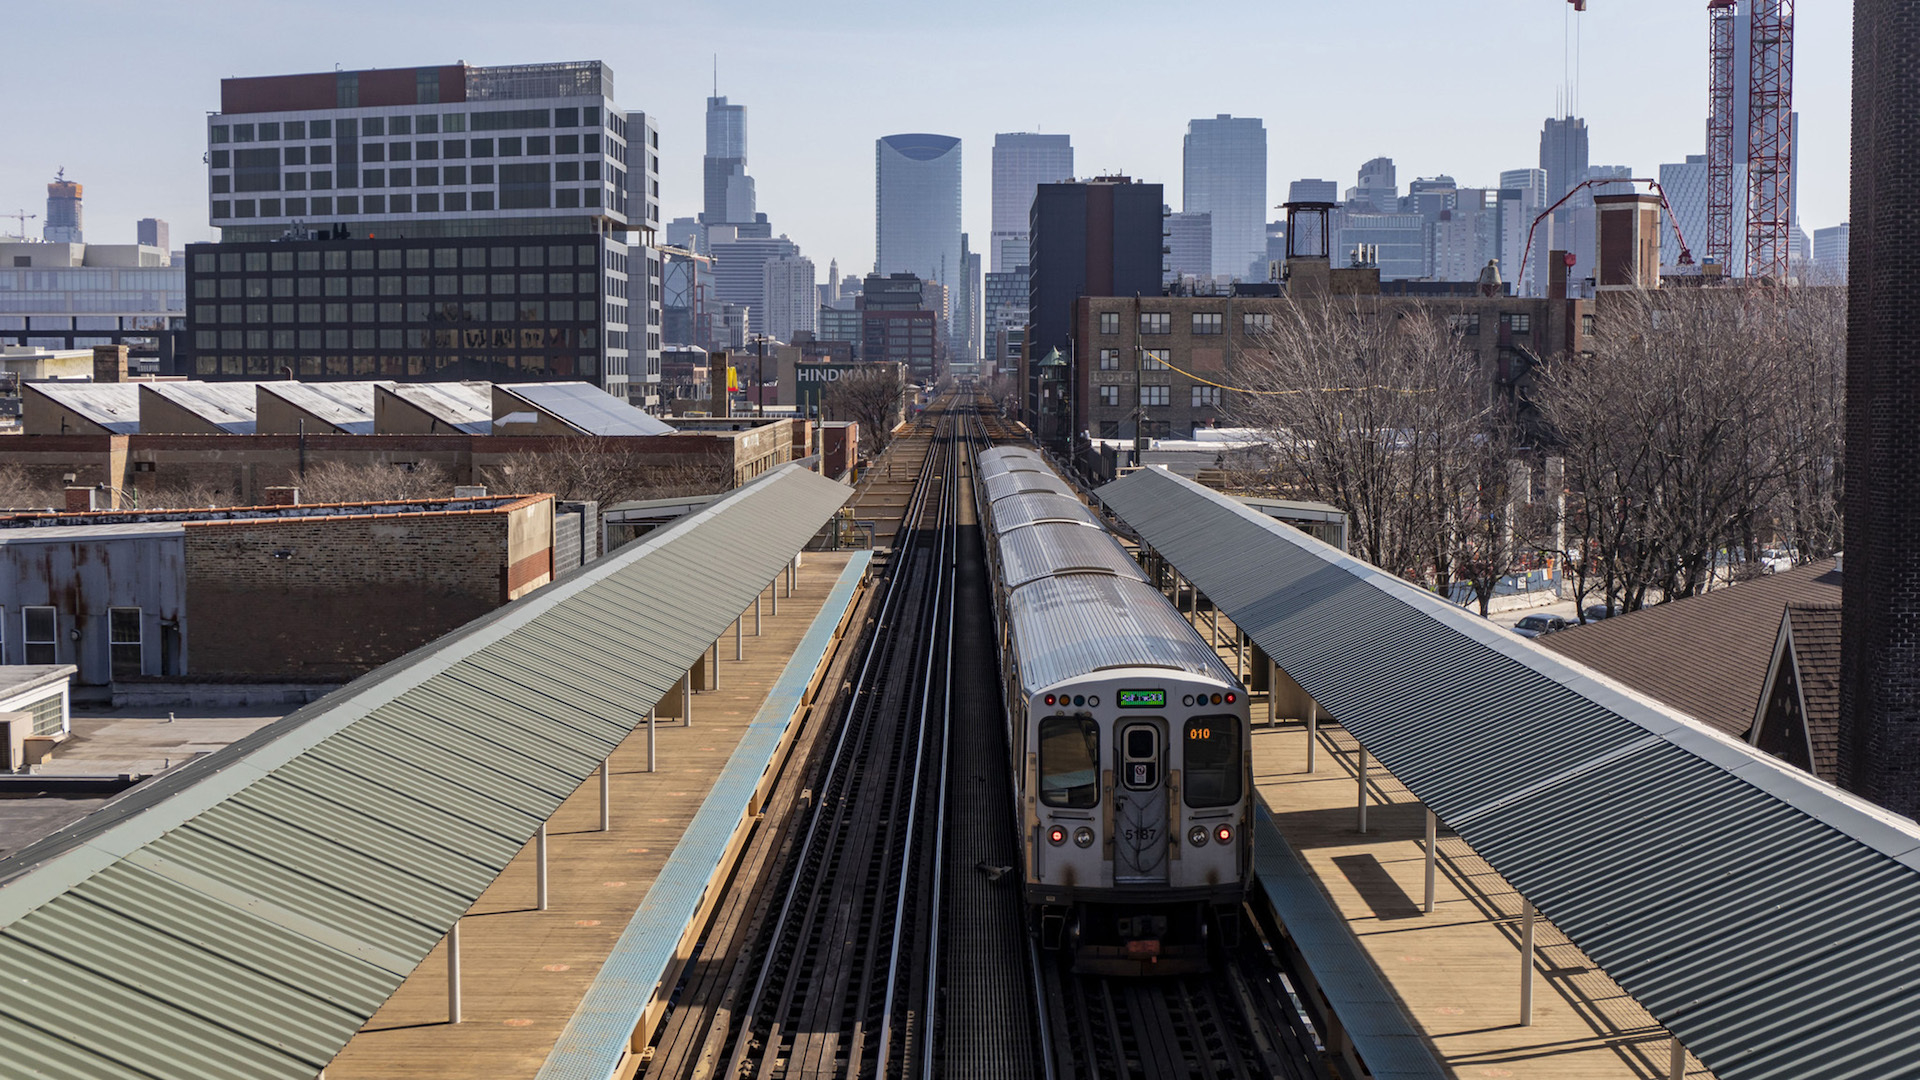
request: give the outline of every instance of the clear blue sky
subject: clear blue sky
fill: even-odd
[[[1224,112],[1264,117],[1270,134],[1270,202],[1282,202],[1288,179],[1323,176],[1350,186],[1359,163],[1381,153],[1397,159],[1400,182],[1444,172],[1467,184],[1492,184],[1502,169],[1536,165],[1538,132],[1561,92],[1567,5],[1559,0],[1378,0],[1360,5],[1288,0],[1191,6],[1116,0],[978,0],[937,6],[861,0],[837,3],[710,2],[564,5],[486,0],[453,3],[251,0],[72,0],[8,7],[4,33],[21,63],[0,64],[0,211],[44,212],[44,186],[59,166],[84,185],[88,239],[130,243],[140,216],[168,218],[176,242],[206,238],[202,113],[217,108],[219,78],[351,68],[604,59],[614,67],[619,104],[661,117],[664,211],[671,217],[698,211],[704,104],[718,52],[721,93],[749,107],[750,164],[762,209],[824,269],[832,257],[848,272],[869,270],[873,253],[873,139],[888,133],[928,130],[964,139],[966,226],[983,250],[990,220],[990,152],[994,133],[1034,129],[1072,134],[1080,174],[1119,172],[1167,184],[1167,201],[1179,209],[1181,139],[1187,119]],[[1703,150],[1706,4],[1689,0],[1592,0],[1581,20],[1581,111],[1591,123],[1593,161],[1646,170]],[[1795,92],[1801,116],[1800,213],[1808,231],[1846,219],[1852,3],[1844,1],[1799,4]]]

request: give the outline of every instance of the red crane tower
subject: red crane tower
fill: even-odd
[[[1732,272],[1734,188],[1733,136],[1734,132],[1734,95],[1735,21],[1738,16],[1738,0],[1709,0],[1710,46],[1709,117],[1707,123],[1707,159],[1708,223],[1704,253],[1727,273]]]
[[[1788,270],[1791,226],[1792,126],[1793,0],[1748,0],[1751,36],[1749,94],[1747,236],[1747,275],[1784,281]]]

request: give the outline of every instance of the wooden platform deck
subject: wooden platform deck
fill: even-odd
[[[1368,764],[1368,833],[1357,832],[1359,747],[1341,727],[1320,726],[1315,773],[1306,773],[1306,725],[1289,719],[1264,727],[1264,706],[1255,702],[1254,781],[1281,832],[1299,853],[1412,1019],[1452,1074],[1465,1080],[1500,1077],[1564,1080],[1654,1080],[1669,1077],[1671,1037],[1649,1014],[1543,917],[1535,923],[1533,1024],[1520,1026],[1522,898],[1463,841],[1440,828],[1434,912],[1425,914],[1425,808],[1375,760]],[[1712,1077],[1698,1061],[1688,1058],[1685,1076],[1690,1080]]]
[[[328,1067],[325,1080],[484,1077],[491,1080],[534,1076],[707,793],[813,620],[848,560],[849,554],[808,552],[792,597],[781,596],[777,617],[763,604],[763,635],[755,638],[752,609],[745,613],[744,661],[735,661],[732,633],[720,641],[717,689],[695,694],[691,728],[663,719],[656,728],[658,772],[646,772],[646,732],[643,724],[611,758],[611,829],[600,832],[600,784],[592,777],[565,802],[549,823],[549,911],[536,910],[535,852],[531,843],[472,907],[461,928],[463,1023],[448,1024],[447,959],[443,941]]]

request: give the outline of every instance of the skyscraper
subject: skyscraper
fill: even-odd
[[[702,219],[704,224],[749,223],[755,220],[756,196],[753,178],[747,174],[747,118],[745,105],[729,104],[724,95],[707,98],[706,129],[706,153],[704,159],[704,197]]]
[[[142,218],[137,223],[137,242],[142,245],[156,247],[165,250],[170,250],[170,233],[168,223],[163,220],[152,218]]]
[[[1522,191],[1521,203],[1524,208],[1537,213],[1545,207],[1547,182],[1545,170],[1537,168],[1504,170],[1500,174],[1499,185],[1501,189]]]
[[[48,242],[61,243],[83,243],[82,184],[64,180],[64,169],[55,180],[47,185],[46,215],[43,225],[43,239]]]
[[[1397,172],[1393,159],[1386,157],[1377,157],[1364,163],[1358,171],[1356,187],[1348,192],[1349,208],[1365,213],[1392,214],[1399,212]]]
[[[1265,280],[1267,200],[1267,133],[1261,119],[1220,114],[1214,118],[1190,120],[1183,147],[1183,212],[1211,214],[1213,275],[1226,277]]]
[[[763,302],[765,333],[781,342],[793,342],[797,331],[815,332],[817,326],[818,300],[815,264],[805,256],[794,254],[767,259],[763,268]]]
[[[952,136],[915,133],[885,136],[876,141],[876,274],[909,273],[948,286],[948,297],[954,296],[966,269],[961,257],[961,140]]]
[[[1850,223],[1843,223],[1833,227],[1815,230],[1813,234],[1814,260],[1818,284],[1845,284],[1848,279],[1850,232]]]
[[[1070,137],[1064,134],[997,133],[993,150],[993,210],[989,257],[992,272],[1006,272],[1027,264],[1029,214],[1037,184],[1071,180],[1074,175],[1073,152]]]
[[[1586,178],[1589,165],[1588,129],[1583,118],[1569,117],[1545,120],[1540,141],[1540,168],[1546,175],[1545,204],[1549,206],[1567,194],[1572,187]]]
[[[1188,276],[1205,281],[1212,279],[1212,226],[1211,215],[1207,213],[1175,213],[1166,215],[1166,232],[1168,243],[1167,274],[1170,281],[1178,283]]]

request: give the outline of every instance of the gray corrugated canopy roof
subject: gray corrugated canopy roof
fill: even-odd
[[[1610,681],[1234,501],[1155,467],[1104,486],[1097,494],[1226,612],[1299,684],[1723,1080],[1920,1077],[1920,999],[1912,992],[1920,953],[1920,825],[1878,809],[1629,692]]]
[[[310,1078],[328,1063],[552,814],[846,499],[850,489],[789,466],[373,673],[243,740],[130,792],[97,813],[0,863],[0,1067],[46,1078]]]

